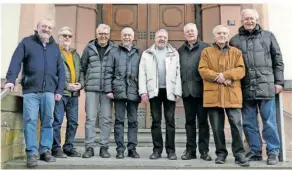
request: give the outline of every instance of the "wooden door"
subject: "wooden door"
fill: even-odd
[[[184,37],[183,30],[184,25],[190,22],[194,22],[194,9],[193,4],[186,4],[188,5],[180,4],[120,4],[103,4],[103,22],[111,26],[111,39],[117,43],[121,43],[120,36],[120,32],[122,28],[127,27],[132,27],[135,33],[134,43],[143,51],[150,47],[154,43],[155,33],[158,30],[162,28],[167,30],[169,34],[169,43],[176,48],[180,47],[185,39]],[[140,105],[138,113],[139,128],[151,128],[151,118],[150,113],[149,102],[147,105],[141,104]],[[185,119],[183,106],[182,102],[177,103],[176,112],[176,128],[184,128]],[[166,126],[162,125],[163,129]],[[164,125],[164,119],[163,122]]]

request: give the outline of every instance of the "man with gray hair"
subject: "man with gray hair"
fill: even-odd
[[[262,160],[262,140],[259,131],[259,126],[257,117],[258,113],[258,109],[262,119],[263,127],[263,138],[267,144],[266,148],[268,156],[267,161],[267,165],[276,165],[279,161],[280,143],[276,119],[276,112],[275,95],[281,93],[283,90],[284,80],[284,76],[283,72],[284,68],[281,51],[278,43],[273,33],[262,29],[262,28],[258,23],[259,16],[256,10],[252,9],[246,9],[242,11],[242,25],[239,29],[238,34],[233,37],[230,41],[230,45],[242,50],[244,60],[246,67],[246,75],[242,81],[243,99],[242,118],[243,116],[243,127],[246,138],[250,148],[250,152],[246,156],[252,161],[258,161]]]
[[[86,46],[83,52],[81,59],[81,84],[84,84],[84,88],[86,93],[86,97],[85,108],[86,112],[85,133],[85,146],[86,150],[82,157],[85,158],[89,158],[94,156],[94,151],[96,136],[96,121],[100,114],[100,151],[99,155],[103,158],[109,158],[110,156],[108,151],[109,145],[109,141],[111,130],[112,99],[108,98],[104,90],[104,77],[105,67],[108,55],[111,50],[117,46],[111,41],[109,41],[110,35],[110,27],[105,24],[100,24],[96,30],[96,39],[90,41]]]
[[[125,112],[127,109],[128,127],[128,142],[127,146],[128,152],[128,157],[135,158],[140,158],[139,154],[136,152],[137,140],[138,129],[137,112],[140,99],[138,92],[138,78],[140,57],[139,53],[139,49],[133,44],[134,36],[134,32],[132,28],[127,27],[122,29],[121,36],[122,44],[117,48],[112,49],[109,55],[106,67],[105,78],[105,92],[110,99],[114,100],[115,114],[114,136],[117,147],[117,152],[116,159],[123,159],[124,157],[125,146],[124,145],[124,128]]]
[[[54,136],[52,150],[52,156],[59,158],[64,158],[68,156],[71,157],[80,157],[82,153],[80,153],[75,149],[73,144],[76,133],[78,126],[78,98],[80,94],[80,91],[83,86],[80,82],[80,57],[78,53],[77,53],[75,49],[69,48],[72,42],[73,34],[71,28],[67,27],[62,27],[58,32],[59,46],[61,53],[65,70],[65,77],[66,75],[64,93],[62,99],[56,102],[54,114],[54,121],[53,125],[54,131]],[[67,122],[65,142],[61,150],[61,129],[65,111],[66,113]]]
[[[206,110],[203,106],[203,82],[198,70],[198,67],[202,50],[210,46],[210,45],[201,41],[197,40],[198,34],[197,26],[193,23],[189,23],[184,26],[184,33],[186,40],[183,44],[178,50],[180,58],[180,64],[182,84],[182,90],[183,102],[185,111],[185,115],[186,121],[185,126],[187,139],[186,146],[186,150],[180,158],[184,160],[195,159],[197,158],[196,153],[197,144],[196,143],[196,127],[196,117],[198,121],[199,133],[199,138],[198,143],[199,147],[199,151],[201,155],[200,158],[207,161],[211,161],[212,159],[210,155],[208,154],[209,150],[209,143],[210,135],[208,121],[208,115]]]
[[[23,96],[23,116],[24,134],[26,147],[27,161],[27,167],[33,167],[38,165],[38,154],[40,154],[40,160],[43,160],[47,162],[53,162],[57,160],[51,155],[51,151],[53,140],[53,127],[52,127],[54,116],[54,111],[55,101],[60,101],[63,95],[65,79],[64,67],[60,51],[58,46],[55,42],[52,35],[52,30],[55,25],[55,21],[48,18],[46,18],[39,21],[34,35],[23,38],[17,47],[12,57],[10,65],[6,76],[7,82],[3,88],[13,90],[16,79],[21,69],[21,65],[23,64],[22,71],[22,82],[21,80]],[[37,121],[40,113],[41,123],[39,149],[37,145]]]
[[[160,158],[163,150],[163,141],[161,129],[162,110],[161,109],[162,103],[164,108],[164,113],[166,124],[166,140],[165,145],[168,160],[176,160],[177,158],[175,151],[175,121],[174,116],[175,112],[176,102],[180,99],[182,94],[180,68],[179,55],[176,49],[173,48],[168,42],[168,33],[165,29],[161,29],[156,32],[155,37],[155,43],[150,48],[143,52],[140,63],[139,68],[139,93],[141,96],[143,102],[147,102],[149,98],[152,118],[152,122],[151,131],[153,143],[153,152],[150,156],[150,159],[156,159]]]
[[[232,139],[232,151],[235,158],[235,163],[241,166],[249,166],[249,161],[245,158],[242,137],[241,113],[242,101],[242,94],[240,86],[240,80],[245,76],[245,68],[241,51],[228,45],[229,33],[229,28],[223,25],[218,25],[213,30],[215,42],[212,47],[208,47],[203,50],[201,54],[201,59],[199,65],[199,71],[203,81],[203,106],[207,109],[214,137],[217,158],[215,160],[215,164],[223,164],[226,162],[226,158],[228,154],[226,147],[224,130],[225,120],[225,112],[230,124]]]

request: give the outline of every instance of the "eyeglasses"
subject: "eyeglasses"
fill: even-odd
[[[70,37],[68,38],[72,38],[72,35],[64,34],[61,35],[65,38]]]

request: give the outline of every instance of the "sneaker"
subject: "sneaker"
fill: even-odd
[[[275,165],[279,163],[279,159],[277,155],[275,154],[269,154],[267,160],[267,164],[270,165]]]
[[[67,155],[65,154],[64,153],[61,149],[56,149],[58,150],[54,150],[52,151],[52,155],[56,158],[67,158]]]
[[[94,149],[92,147],[88,147],[87,149],[86,147],[86,150],[84,154],[83,153],[82,158],[90,158],[94,156]]]
[[[124,159],[124,152],[122,151],[118,151],[116,157],[118,159]]]
[[[128,155],[126,156],[133,158],[140,158],[139,154],[135,151],[137,150],[128,150]]]
[[[206,161],[212,161],[212,157],[207,153],[209,152],[203,152],[200,157],[202,159]]]
[[[72,148],[72,149],[68,151],[64,151],[65,154],[70,157],[81,157],[81,153],[80,153],[75,149],[77,148]]]
[[[36,155],[30,155],[32,156],[28,156],[27,159],[27,167],[29,168],[33,167],[38,166],[38,156]]]
[[[181,157],[182,160],[185,160],[196,159],[197,157],[195,152],[192,152],[188,150],[185,150],[182,156]]]
[[[101,147],[100,150],[99,156],[103,158],[110,158],[111,155],[109,153],[107,148],[103,147]]]
[[[235,164],[237,164],[243,167],[248,167],[249,165],[248,157],[247,159],[244,155],[240,155],[236,157],[235,158]]]
[[[261,153],[256,153],[252,151],[248,152],[245,156],[249,161],[261,161],[263,159]]]
[[[150,156],[149,158],[152,159],[157,159],[161,158],[161,153],[155,152],[153,152]]]
[[[219,156],[215,159],[215,163],[218,164],[224,164],[226,162],[226,158],[221,156]]]
[[[40,160],[42,160],[46,162],[55,162],[56,160],[54,156],[53,157],[50,150],[46,150],[45,152],[40,155]]]
[[[169,153],[167,156],[168,159],[171,160],[177,160],[177,157],[175,153]]]

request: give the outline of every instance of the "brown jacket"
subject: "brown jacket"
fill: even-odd
[[[242,97],[241,84],[240,79],[244,78],[245,72],[245,68],[243,59],[241,51],[234,47],[228,46],[227,45],[221,50],[218,45],[214,44],[212,45],[214,46],[205,48],[202,52],[200,61],[199,66],[199,71],[201,76],[203,80],[204,90],[203,95],[204,107],[210,107],[233,108],[242,108]],[[226,86],[223,84],[219,84],[214,81],[218,73],[223,73],[226,80],[231,80],[232,82],[230,86]]]

